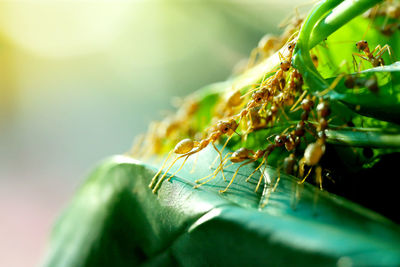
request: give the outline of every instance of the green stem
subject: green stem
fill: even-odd
[[[387,133],[377,129],[375,130],[373,129],[369,131],[362,130],[358,131],[354,129],[349,130],[326,130],[327,139],[327,143],[352,146],[359,147],[384,148],[400,149],[400,134],[395,134]]]
[[[306,19],[300,32],[293,58],[293,64],[303,75],[304,80],[309,86],[311,91],[322,91],[329,87],[329,85],[318,72],[313,63],[309,51],[312,48],[346,23],[366,10],[380,2],[382,0],[347,0],[343,2],[343,0],[327,0],[315,6]]]
[[[326,17],[320,20],[314,28],[310,37],[309,47],[312,48],[318,44],[334,32],[343,25],[347,23],[373,6],[377,4],[383,0],[352,0],[350,1],[345,1],[332,10]]]

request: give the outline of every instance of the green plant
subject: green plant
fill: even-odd
[[[209,169],[216,154],[210,145],[204,148],[198,143],[192,143],[201,149],[194,169],[195,155],[191,156],[181,170],[169,181],[160,182],[160,189],[153,192],[147,187],[155,173],[154,166],[162,165],[148,159],[143,163],[126,156],[116,156],[101,164],[93,173],[56,225],[46,260],[46,265],[84,266],[145,264],[150,265],[243,265],[251,263],[255,265],[383,265],[394,266],[400,264],[400,229],[398,225],[376,213],[327,191],[342,195],[380,212],[396,221],[400,221],[396,210],[386,208],[394,198],[396,189],[389,186],[393,177],[388,176],[387,181],[380,179],[385,171],[397,171],[395,162],[399,157],[399,115],[400,71],[398,62],[371,68],[368,62],[353,65],[354,43],[347,42],[350,36],[378,44],[388,44],[394,52],[399,51],[400,41],[399,32],[394,32],[388,37],[380,32],[383,28],[399,21],[380,13],[392,5],[398,7],[398,2],[388,2],[380,9],[375,9],[373,20],[359,15],[379,2],[366,0],[352,1],[327,0],[317,4],[307,16],[297,36],[296,27],[284,38],[283,43],[296,44],[294,50],[286,45],[283,49],[242,74],[224,82],[208,86],[187,99],[177,115],[155,124],[142,141],[131,150],[138,157],[165,155],[180,139],[189,138],[214,142],[206,128],[216,124],[219,138],[228,134],[232,137],[227,146],[231,152],[241,148],[265,151],[263,156],[250,161],[240,169],[234,183],[223,195],[217,192],[227,186],[221,175],[223,169],[229,181],[238,167],[222,165],[229,157],[217,161],[213,179],[195,190],[196,181],[214,172]],[[317,170],[315,183],[323,189],[301,182],[297,177],[284,174],[283,161],[293,154],[300,162],[307,162],[305,152],[311,143],[326,148],[320,160],[310,166]],[[274,124],[268,122],[248,131],[256,123],[247,117],[256,103],[256,92],[265,95],[264,87],[278,80],[272,99],[281,93],[287,97],[279,107],[287,111],[272,112]],[[272,151],[267,150],[267,137],[287,135],[301,120],[308,125],[307,141],[300,141],[295,153],[290,149],[272,142]],[[312,96],[320,97],[319,120],[303,119],[302,111],[291,112],[292,105],[303,98],[314,101]],[[288,62],[303,76],[305,89],[285,95],[285,91],[294,76],[292,86],[301,84],[301,79],[292,72],[286,76],[286,68],[276,69],[280,62]],[[322,126],[321,119],[328,120],[321,112],[322,103],[329,102],[331,114],[327,128]],[[213,118],[235,120],[226,129]],[[262,166],[255,179],[245,182],[257,165]],[[260,176],[262,180],[262,190],[254,192]],[[268,161],[268,165],[252,164],[256,159]],[[318,67],[311,57],[310,53],[318,57]],[[263,106],[270,112],[275,103]],[[391,58],[384,54],[383,62],[391,62]],[[312,113],[303,107],[308,118]],[[352,80],[358,89],[348,85]],[[240,130],[241,136],[235,134],[233,130]]]

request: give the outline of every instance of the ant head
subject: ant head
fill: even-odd
[[[230,125],[229,122],[223,121],[219,121],[217,124],[217,130],[221,132],[222,134],[226,134],[230,129]]]
[[[284,144],[286,140],[286,136],[284,135],[277,135],[274,140],[276,145],[276,146],[280,147],[280,146],[284,145]]]
[[[289,61],[285,60],[280,62],[280,67],[282,70],[283,71],[288,71],[290,69],[291,63]]]
[[[227,133],[231,134],[231,133],[235,132],[238,126],[238,125],[235,119],[231,119],[228,121],[219,121],[217,124],[217,130],[223,134],[227,134]]]
[[[302,109],[306,111],[310,111],[313,106],[314,106],[314,102],[310,99],[309,98],[305,98],[301,103]]]
[[[356,44],[357,49],[360,50],[364,50],[368,48],[368,42],[365,40],[360,40],[362,41],[358,41]]]
[[[264,97],[264,95],[265,95],[263,91],[259,90],[255,91],[252,95],[252,99],[257,103],[260,103]]]
[[[317,112],[319,117],[321,118],[325,118],[330,115],[331,112],[329,102],[325,101],[324,102],[323,98],[317,106]]]
[[[232,131],[236,131],[236,130],[238,126],[238,124],[235,119],[231,119],[229,122],[230,126],[229,127]]]
[[[289,43],[288,45],[288,49],[291,53],[293,51],[296,43],[297,42],[293,41]]]

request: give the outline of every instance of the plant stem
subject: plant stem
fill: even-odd
[[[309,51],[312,48],[346,23],[366,10],[380,2],[382,0],[347,0],[343,2],[343,0],[328,0],[321,2],[315,6],[306,19],[301,29],[293,58],[293,64],[303,75],[304,80],[309,86],[311,91],[322,91],[328,88],[330,85],[324,80],[315,67],[312,61]]]
[[[378,129],[362,130],[352,129],[350,130],[326,130],[327,142],[333,144],[337,144],[348,145],[358,147],[385,148],[400,149],[400,134],[393,134],[384,132]]]

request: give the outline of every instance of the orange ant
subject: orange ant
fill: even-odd
[[[307,175],[299,182],[300,184],[304,183],[306,179],[309,175],[312,169],[312,167],[318,165],[321,158],[325,152],[326,147],[325,146],[325,142],[326,138],[325,131],[327,129],[328,125],[327,117],[330,115],[330,107],[328,102],[321,98],[317,107],[317,111],[319,119],[319,123],[317,129],[318,133],[318,137],[317,141],[308,145],[305,150],[304,155],[299,164],[300,165],[299,172],[300,177],[304,177],[304,165],[307,165],[311,167]],[[315,168],[316,179],[322,191],[322,168],[319,166]]]
[[[316,69],[317,67],[318,69],[319,62],[318,58],[315,54],[311,54],[311,58],[313,63]]]
[[[194,188],[197,188],[203,185],[216,178],[217,173],[224,169],[229,159],[233,163],[231,164],[243,162],[236,170],[231,179],[229,183],[224,190],[218,191],[221,193],[225,193],[229,188],[232,184],[240,169],[244,166],[254,162],[262,158],[261,162],[258,166],[249,176],[246,180],[247,183],[254,173],[266,162],[267,158],[273,151],[277,147],[284,145],[284,141],[281,136],[277,135],[275,139],[275,143],[268,145],[266,149],[254,151],[250,149],[245,148],[241,148],[232,153],[227,154],[222,163],[214,172],[214,173],[195,181],[197,183],[213,175],[211,178],[202,183],[195,186]],[[257,192],[261,183],[262,179],[262,174],[261,174],[255,190]],[[228,159],[226,158],[231,154],[231,155]]]
[[[236,108],[242,104],[243,100],[242,96],[241,95],[240,90],[236,90],[236,91],[228,93],[225,98],[221,101],[220,102],[216,108],[216,116],[221,117],[225,117],[232,116],[235,109]]]
[[[221,136],[225,134],[232,135],[237,129],[238,125],[235,119],[231,119],[228,121],[219,121],[216,126],[207,138],[202,140],[198,142],[190,139],[185,139],[178,143],[175,147],[169,154],[160,169],[156,174],[151,181],[149,185],[150,188],[153,188],[153,193],[156,193],[159,187],[166,176],[168,172],[173,166],[179,158],[185,158],[182,164],[177,171],[168,177],[168,182],[178,172],[182,169],[188,158],[192,155],[199,152],[205,148],[211,143],[220,156],[222,162],[222,154],[215,145],[215,143],[219,138]],[[172,154],[172,152],[179,155],[174,160],[169,166],[163,175],[155,185],[155,183],[159,174],[162,172],[166,163]]]
[[[276,92],[283,90],[286,84],[285,76],[284,76],[286,72],[288,72],[291,66],[291,59],[293,51],[295,46],[295,41],[289,43],[288,48],[289,54],[286,59],[280,52],[279,55],[280,60],[280,65],[278,70],[272,77],[267,80],[267,85],[263,86],[257,90],[252,94],[251,99],[248,103],[245,109],[242,110],[237,116],[241,118],[248,115],[250,109],[264,104],[264,106],[273,99]]]
[[[244,148],[240,148],[239,150],[235,151],[229,159],[232,163],[236,163],[243,162],[236,170],[229,183],[224,190],[220,190],[219,192],[222,193],[226,192],[232,184],[239,171],[242,167],[258,160],[262,158],[261,162],[258,166],[249,176],[246,180],[247,183],[254,173],[266,162],[267,158],[273,151],[278,144],[269,144],[265,150],[259,150],[255,151]],[[256,187],[255,192],[257,192],[261,183],[262,179],[262,173]]]
[[[248,67],[249,68],[254,65],[258,55],[260,55],[261,59],[265,58],[271,55],[272,53],[281,42],[280,38],[276,36],[269,34],[267,34],[263,36],[259,42],[257,47],[253,49],[250,55],[247,68]]]
[[[388,52],[391,57],[391,50],[390,46],[386,44],[386,45],[382,47],[378,44],[372,52],[371,52],[367,41],[365,40],[361,40],[356,43],[356,46],[358,50],[363,52],[365,54],[353,53],[353,58],[354,60],[354,55],[358,56],[358,57],[371,63],[373,67],[383,66],[384,65],[384,61],[382,57],[382,55],[385,51],[389,51]],[[373,54],[377,51],[376,55]]]

